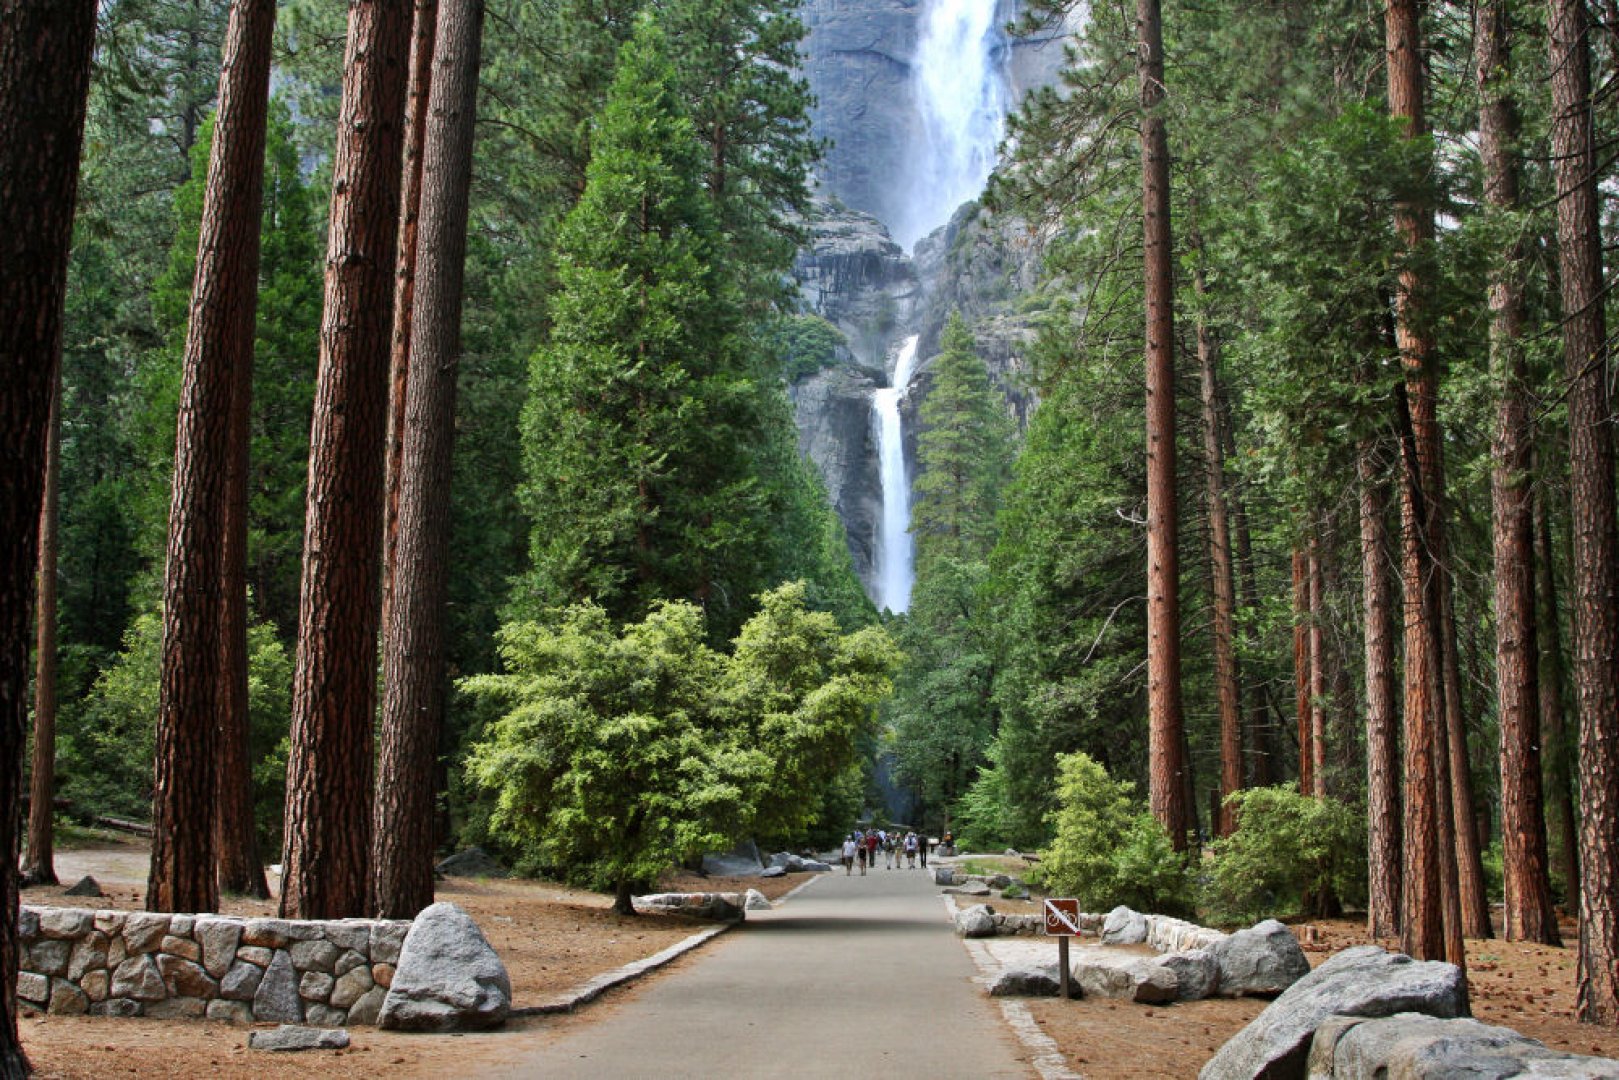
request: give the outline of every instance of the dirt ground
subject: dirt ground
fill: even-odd
[[[192,1077],[205,1070],[214,1077],[328,1077],[368,1080],[380,1067],[400,1076],[477,1075],[479,1061],[508,1060],[516,1044],[544,1045],[577,1025],[593,1022],[636,996],[640,984],[631,984],[574,1015],[522,1018],[498,1033],[483,1035],[404,1035],[356,1027],[350,1050],[330,1054],[281,1056],[247,1051],[247,1029],[214,1023],[30,1016],[20,1022],[22,1041],[41,1077]],[[668,916],[613,916],[608,897],[548,882],[452,879],[439,885],[439,896],[468,910],[500,953],[512,978],[515,1007],[535,1006],[598,974],[659,951],[697,931],[698,924]],[[1151,1007],[1099,1000],[1030,999],[1032,1016],[1087,1080],[1132,1080],[1145,1077],[1193,1077],[1219,1046],[1261,1011],[1267,1002],[1253,999],[1203,1001]],[[1619,1057],[1619,1030],[1592,1028],[1574,1020],[1574,951],[1498,941],[1468,942],[1473,1012],[1481,1021],[1512,1027],[1551,1046],[1583,1054]],[[58,854],[58,875],[69,884],[85,873],[94,874],[110,896],[93,905],[126,909],[139,908],[146,870],[145,845],[126,844]],[[1362,923],[1339,919],[1295,926],[1313,965],[1345,947],[1369,942]],[[767,880],[673,877],[661,884],[670,889],[759,889],[774,899],[806,881],[807,874]],[[72,905],[61,888],[26,889],[23,903]],[[222,906],[233,915],[271,914],[272,903],[228,899]],[[1032,903],[995,900],[997,910],[1036,910]],[[671,977],[690,957],[648,978]],[[1564,939],[1574,941],[1573,924],[1564,924]]]
[[[1220,1046],[1262,1011],[1268,1002],[1256,999],[1216,1000],[1180,1003],[1170,1007],[1092,1000],[1032,999],[1028,1004],[1037,1024],[1058,1044],[1074,1069],[1088,1080],[1134,1080],[1145,1077],[1193,1077]],[[1575,1018],[1575,949],[1488,940],[1467,942],[1469,980],[1473,1015],[1482,1022],[1511,1027],[1554,1048],[1587,1055],[1619,1057],[1619,1030],[1580,1024]],[[1313,966],[1352,944],[1393,944],[1371,941],[1361,921],[1333,920],[1300,924],[1294,927]],[[1566,922],[1561,931],[1566,943],[1575,941],[1574,924]]]
[[[549,1040],[586,1016],[535,1017],[514,1021],[499,1035],[405,1035],[354,1027],[350,1050],[320,1055],[271,1055],[246,1049],[248,1029],[215,1022],[26,1015],[19,1024],[24,1047],[40,1077],[193,1077],[204,1071],[215,1077],[370,1077],[380,1066],[405,1075],[476,1074],[466,1068],[481,1042],[511,1035]],[[532,1007],[555,998],[593,976],[664,950],[707,925],[676,916],[642,915],[631,918],[612,914],[610,897],[545,881],[453,878],[438,884],[437,897],[467,909],[502,958],[512,980],[514,1008]],[[84,906],[129,910],[140,908],[147,868],[147,846],[127,843],[57,853],[56,867],[63,886],[24,889],[22,903],[39,906]],[[809,874],[762,880],[672,875],[659,884],[670,890],[741,891],[753,886],[773,899],[805,882]],[[231,898],[222,902],[223,914],[273,915],[274,902]],[[107,896],[98,900],[64,897],[63,891],[84,874],[94,875]],[[634,993],[633,987],[608,995],[617,999]]]

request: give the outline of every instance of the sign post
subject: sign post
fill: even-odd
[[[1071,999],[1069,945],[1069,939],[1080,934],[1078,900],[1071,898],[1047,898],[1043,905],[1044,934],[1057,937],[1058,943],[1059,975],[1060,995],[1065,999]]]

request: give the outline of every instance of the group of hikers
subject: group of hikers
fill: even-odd
[[[841,859],[847,875],[852,875],[857,864],[861,875],[866,875],[868,867],[875,868],[879,853],[883,855],[888,869],[905,867],[916,868],[920,858],[920,866],[926,868],[928,863],[929,841],[925,834],[919,835],[913,830],[907,830],[902,834],[896,829],[887,830],[877,829],[858,830],[849,833],[842,844]]]

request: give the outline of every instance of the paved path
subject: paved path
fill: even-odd
[[[864,1075],[993,1078],[1035,1075],[995,1007],[971,979],[976,970],[949,925],[937,889],[923,870],[877,870],[847,878],[839,869],[815,881],[772,912],[749,912],[746,923],[707,946],[596,1022],[587,1023],[526,1058],[520,1067],[501,1075],[517,1077],[847,1077]]]

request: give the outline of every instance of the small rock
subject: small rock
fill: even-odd
[[[348,1009],[348,1024],[352,1026],[376,1026],[382,1006],[386,998],[387,990],[386,986],[378,985],[368,991]]]
[[[267,968],[274,957],[274,950],[270,948],[257,946],[241,946],[236,953],[236,959],[255,965],[261,968]]]
[[[38,912],[37,933],[44,938],[69,941],[78,939],[93,928],[94,913],[86,909],[72,908],[45,908]]]
[[[93,876],[86,875],[73,885],[63,892],[65,896],[82,897],[102,897],[106,895]]]
[[[829,872],[833,867],[827,862],[813,859],[803,858],[800,864],[800,870],[804,872]]]
[[[411,925],[408,921],[377,922],[372,926],[370,934],[369,957],[373,964],[397,964],[402,946]]]
[[[105,970],[94,970],[86,973],[81,979],[79,983],[80,988],[92,1004],[105,1000],[110,990],[110,973]]]
[[[158,952],[179,957],[189,961],[200,961],[202,957],[202,948],[198,943],[188,937],[181,937],[170,934],[162,938]]]
[[[127,913],[112,911],[96,911],[94,918],[94,927],[98,930],[109,935],[121,935],[127,920]]]
[[[20,907],[18,915],[18,932],[19,940],[26,943],[39,936],[39,911],[28,907]]]
[[[932,868],[934,885],[949,886],[955,883],[955,872],[952,866],[939,865]]]
[[[205,918],[199,920],[194,930],[194,936],[201,946],[203,966],[209,975],[217,979],[223,977],[230,969],[239,944],[243,928],[242,922],[229,919]]]
[[[332,969],[332,974],[339,978],[356,968],[367,966],[365,958],[362,954],[351,949],[342,953],[335,962]]]
[[[73,946],[70,941],[47,939],[35,941],[29,948],[28,967],[32,970],[48,976],[59,976],[66,973]]]
[[[250,1049],[273,1051],[335,1050],[345,1049],[351,1044],[346,1030],[315,1028],[289,1024],[283,1024],[271,1031],[255,1031],[250,1033],[248,1043]]]
[[[199,1019],[206,1015],[207,1000],[195,997],[172,997],[161,1001],[149,1003],[145,1006],[144,1015],[151,1018],[164,1019]]]
[[[253,1011],[257,1020],[299,1024],[303,1019],[303,1006],[298,991],[298,977],[289,954],[284,950],[278,950],[262,978],[253,997]]]
[[[950,894],[977,897],[984,897],[990,895],[994,892],[986,882],[975,880],[971,880],[959,885],[953,885],[942,890],[945,894]]]
[[[134,912],[127,916],[123,929],[123,941],[128,954],[132,956],[155,952],[163,938],[168,932],[170,919],[168,915],[145,912]]]
[[[776,878],[785,876],[788,872],[786,868],[782,866],[770,866],[761,871],[758,876],[761,878]]]
[[[372,965],[371,969],[372,977],[378,985],[386,988],[391,986],[396,966],[391,964],[380,963]]]
[[[333,977],[323,972],[311,971],[303,974],[299,984],[299,995],[307,1002],[311,1001],[323,1003],[328,1000],[335,984]]]
[[[142,1016],[144,1009],[142,1003],[128,998],[113,998],[91,1005],[89,1013],[94,1016],[117,1017],[124,1018]]]
[[[301,972],[313,972],[330,973],[339,954],[338,948],[326,940],[297,941],[290,947],[289,952],[293,965]]]
[[[1148,927],[1145,916],[1121,904],[1109,912],[1103,924],[1101,939],[1104,944],[1113,945],[1140,944],[1146,940]]]
[[[227,999],[247,1002],[253,1000],[264,974],[265,970],[251,963],[239,961],[234,964],[221,981],[221,996]]]
[[[350,970],[336,980],[327,1000],[333,1008],[348,1009],[375,985],[369,969],[363,965]]]
[[[290,942],[290,924],[284,919],[248,919],[241,934],[241,942],[245,945],[277,949],[285,947]]]
[[[330,1007],[329,1005],[316,1003],[307,1007],[305,1023],[311,1026],[326,1028],[342,1028],[347,1024],[348,1019],[346,1010]]]
[[[43,1008],[49,1000],[51,983],[49,977],[33,972],[23,971],[18,974],[16,994],[20,999]]]
[[[745,895],[745,908],[749,910],[771,910],[773,906],[770,900],[763,894],[755,889],[748,889]]]
[[[957,933],[965,938],[995,937],[996,929],[993,909],[986,905],[980,904],[958,911],[954,920]]]
[[[99,970],[108,968],[107,935],[98,931],[92,931],[73,947],[67,970],[67,979],[77,982],[82,980],[86,974],[94,970]]]
[[[88,1010],[90,1002],[87,996],[78,986],[64,979],[53,979],[52,989],[48,1012],[53,1015],[84,1015]]]
[[[324,921],[316,925],[320,932],[319,936],[341,950],[350,950],[364,954],[368,951],[372,920],[358,919]]]
[[[1219,980],[1219,968],[1212,951],[1205,949],[1195,949],[1162,955],[1151,962],[1174,973],[1177,980],[1179,1000],[1187,1001],[1204,999],[1215,994]]]
[[[161,974],[151,954],[142,954],[127,958],[114,972],[110,993],[113,997],[133,999],[144,1002],[160,1001],[167,996],[168,992]]]
[[[990,996],[1056,996],[1060,991],[1059,973],[1054,968],[1028,969],[1004,969],[990,985]]]
[[[189,937],[192,933],[196,920],[196,916],[185,914],[175,914],[170,916],[169,934],[180,937]]]
[[[175,995],[189,997],[212,998],[218,995],[219,986],[198,963],[173,955],[159,954],[157,960],[158,967],[170,992]]]

